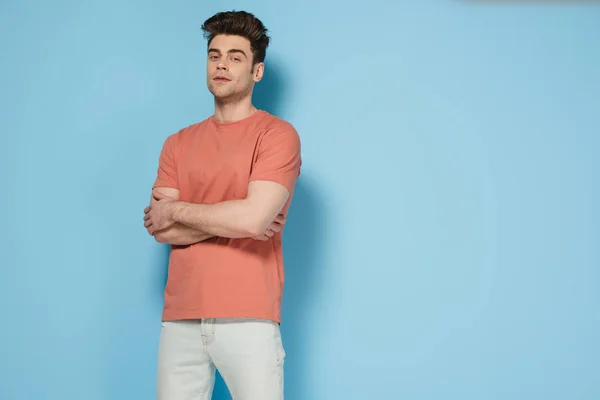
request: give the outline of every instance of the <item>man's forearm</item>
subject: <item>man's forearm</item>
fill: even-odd
[[[253,214],[251,206],[247,200],[231,200],[213,204],[197,204],[178,201],[173,204],[173,218],[174,220],[191,228],[217,236],[232,238],[240,238],[256,236],[263,232],[268,226],[262,226],[264,225],[259,216]]]
[[[154,236],[157,242],[175,245],[191,245],[205,240],[214,237],[214,235],[195,229],[180,223],[176,223],[161,231],[156,232]]]

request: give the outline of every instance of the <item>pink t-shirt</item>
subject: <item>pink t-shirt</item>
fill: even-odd
[[[246,198],[249,180],[267,180],[279,183],[289,190],[290,196],[281,213],[287,215],[301,166],[300,138],[291,124],[260,109],[246,119],[229,123],[219,123],[212,117],[183,129],[166,139],[160,155],[158,173],[153,187],[167,187],[179,190],[180,201],[208,204]],[[282,231],[265,242],[249,238],[237,239],[218,237],[188,246],[171,245],[168,278],[164,296],[163,320],[210,318],[263,318],[281,322],[280,312],[284,282],[284,268],[282,248]]]

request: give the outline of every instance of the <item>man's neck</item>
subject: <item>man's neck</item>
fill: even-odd
[[[250,97],[241,101],[232,103],[223,103],[215,100],[215,120],[220,123],[225,122],[233,122],[241,120],[248,117],[254,113],[257,109],[253,105]]]

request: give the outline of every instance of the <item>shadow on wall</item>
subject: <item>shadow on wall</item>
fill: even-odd
[[[284,235],[285,278],[286,284],[282,312],[282,335],[288,357],[286,361],[285,372],[285,399],[290,400],[305,400],[311,398],[311,383],[309,379],[309,357],[311,345],[309,341],[312,336],[311,331],[315,329],[311,322],[317,308],[314,294],[316,289],[323,280],[318,277],[325,267],[319,260],[318,255],[324,253],[320,247],[323,242],[322,234],[325,230],[325,216],[321,207],[323,203],[318,196],[314,186],[310,184],[310,177],[303,177],[298,180]]]
[[[263,79],[255,85],[253,97],[253,104],[259,109],[265,110],[278,117],[282,117],[281,112],[284,100],[284,82],[286,82],[281,69],[276,63],[270,61],[265,63],[265,69]]]
[[[309,366],[307,354],[310,353],[310,320],[315,308],[311,294],[318,285],[319,279],[315,278],[315,273],[325,267],[318,263],[317,255],[322,251],[319,247],[322,242],[322,233],[326,224],[325,217],[319,205],[323,204],[319,198],[309,176],[302,174],[296,185],[295,191],[283,235],[285,271],[285,289],[282,310],[282,335],[287,357],[285,363],[285,400],[305,400],[310,398]],[[276,64],[268,63],[263,80],[255,87],[254,102],[256,107],[283,118],[281,114],[285,90],[282,72]],[[232,400],[226,385],[221,376],[217,374],[212,400]],[[168,265],[168,249],[165,245],[164,265]],[[162,290],[166,282],[167,272],[161,278]]]

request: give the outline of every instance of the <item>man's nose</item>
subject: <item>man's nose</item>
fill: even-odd
[[[219,61],[218,65],[217,63],[217,68],[220,70],[227,70],[228,68],[227,64],[225,62],[221,61]]]

